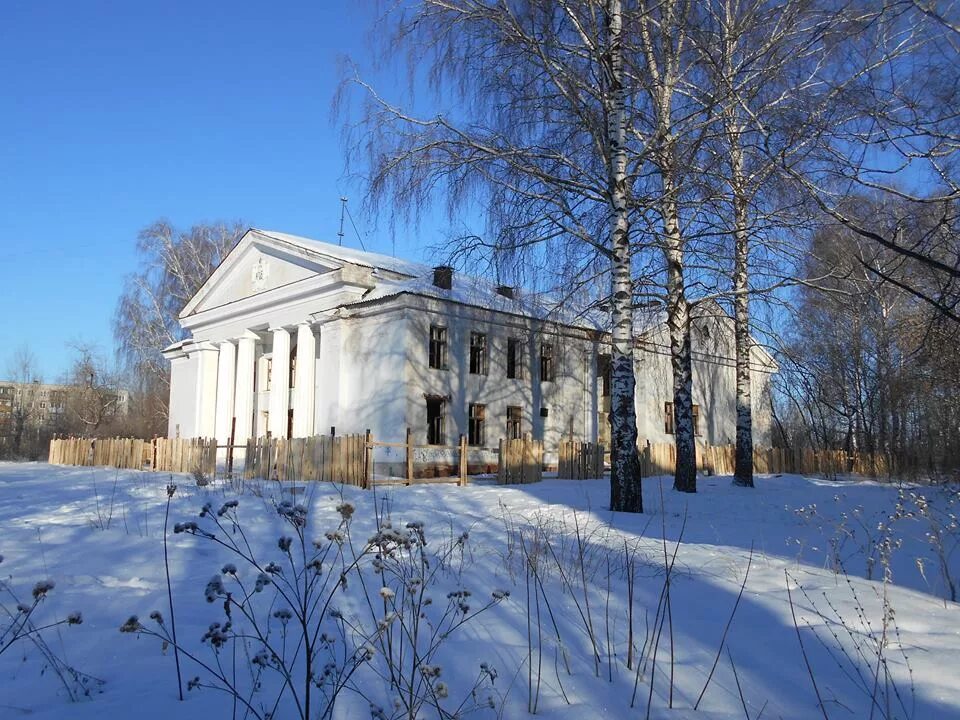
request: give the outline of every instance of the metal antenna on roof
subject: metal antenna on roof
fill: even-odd
[[[345,197],[340,197],[341,205],[341,209],[340,226],[338,234],[338,245],[342,247],[342,242],[344,235],[343,229],[344,223],[344,217],[346,208],[347,198]]]

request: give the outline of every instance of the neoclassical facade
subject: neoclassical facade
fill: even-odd
[[[300,437],[329,432],[350,433],[370,429],[378,439],[401,440],[410,426],[418,444],[455,444],[462,433],[475,448],[496,447],[499,438],[529,433],[553,447],[562,435],[593,441],[608,435],[607,335],[590,317],[565,317],[532,295],[454,272],[280,233],[250,229],[181,312],[180,321],[191,337],[168,347],[163,354],[171,361],[170,436],[215,437],[223,444],[266,435]],[[709,444],[731,443],[735,426],[732,322],[719,312],[695,320],[694,390],[700,440]],[[640,437],[659,442],[669,440],[670,365],[661,316],[654,312],[640,319],[637,354],[637,406]],[[774,363],[759,347],[754,362],[755,431],[758,445],[769,444],[769,415],[765,393]]]

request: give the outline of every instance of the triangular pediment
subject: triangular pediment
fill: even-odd
[[[313,277],[340,269],[344,265],[331,258],[323,258],[261,234],[254,230],[249,230],[211,275],[182,311],[180,316],[184,317],[232,303]]]

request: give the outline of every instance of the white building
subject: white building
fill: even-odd
[[[562,435],[591,441],[608,436],[605,367],[608,350],[606,333],[586,319],[562,318],[537,298],[441,268],[435,268],[280,233],[250,229],[181,312],[180,321],[192,337],[164,350],[171,363],[170,436],[211,437],[240,444],[255,436],[294,436],[371,431],[378,440],[401,441],[410,426],[417,444],[455,444],[462,433],[474,447],[496,447],[499,438],[530,433],[553,448]],[[700,439],[705,444],[732,443],[735,431],[732,321],[720,312],[694,320],[694,390]],[[640,437],[655,442],[668,442],[672,422],[665,411],[672,395],[666,330],[654,312],[638,332],[637,406]],[[759,347],[755,354],[754,393],[755,443],[769,445],[770,423],[766,390],[775,363]]]

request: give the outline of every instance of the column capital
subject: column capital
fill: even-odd
[[[280,325],[271,325],[267,330],[272,333],[284,332],[289,334],[290,330],[286,326]]]
[[[219,343],[215,343],[210,341],[194,341],[190,346],[184,348],[190,353],[195,352],[214,351],[219,352]]]
[[[256,343],[261,341],[260,335],[250,330],[244,330],[241,334],[233,338],[232,337],[232,341],[249,340],[254,340]]]

